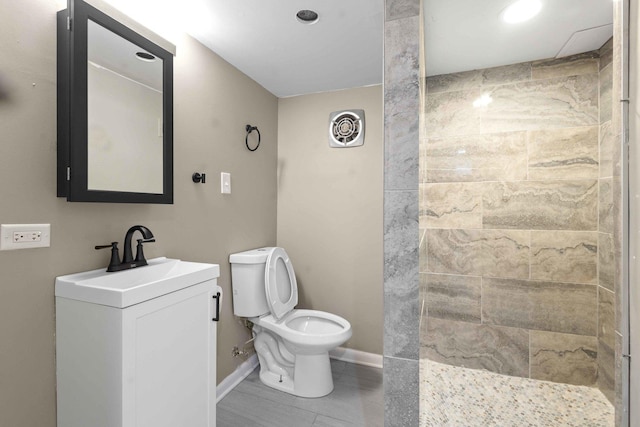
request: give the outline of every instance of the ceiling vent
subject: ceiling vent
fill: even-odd
[[[360,146],[364,144],[365,123],[364,122],[364,110],[346,110],[342,111],[332,112],[329,117],[329,143],[330,147],[341,148]]]

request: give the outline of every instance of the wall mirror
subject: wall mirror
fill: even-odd
[[[58,13],[58,196],[76,202],[173,203],[173,54],[127,26],[105,7],[99,9],[100,3],[91,0],[92,5],[80,0],[69,0],[68,8]]]

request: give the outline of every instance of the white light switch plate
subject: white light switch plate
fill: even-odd
[[[10,250],[46,247],[50,247],[50,224],[2,224],[0,227],[0,250]]]
[[[230,194],[231,192],[231,178],[230,173],[221,172],[221,193],[224,194]]]

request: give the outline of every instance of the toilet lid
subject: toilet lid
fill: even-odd
[[[293,268],[288,256],[283,248],[274,247],[266,259],[265,278],[265,288],[268,304],[271,312],[276,319],[280,319],[297,305],[298,301],[297,284]]]

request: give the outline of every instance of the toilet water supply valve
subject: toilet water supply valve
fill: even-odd
[[[247,349],[246,346],[254,341],[256,337],[253,337],[244,343],[241,350],[238,346],[234,346],[232,350],[232,357],[247,357],[252,353],[251,349]],[[245,318],[244,320],[244,325],[251,333],[253,336],[253,323]]]

